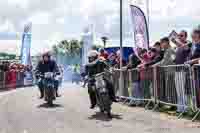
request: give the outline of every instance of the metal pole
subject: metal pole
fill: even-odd
[[[120,94],[118,95],[122,96],[123,92],[123,74],[122,70],[123,64],[123,0],[120,0],[120,57],[121,55],[120,60],[120,87],[119,85],[120,89],[119,92]]]
[[[148,24],[148,30],[150,34],[150,2],[152,1],[148,0],[146,2],[147,16],[147,24],[148,22],[147,26]],[[149,47],[149,43],[150,43],[148,39],[148,49]]]
[[[150,6],[150,0],[147,0],[146,3],[147,15],[148,29],[150,25],[150,8],[149,10]]]
[[[123,4],[122,0],[120,0],[120,57],[121,55],[120,60],[120,69],[122,69],[123,65],[122,59],[123,57]]]

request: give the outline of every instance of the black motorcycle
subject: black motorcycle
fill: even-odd
[[[95,93],[97,101],[97,104],[100,109],[101,112],[107,114],[108,117],[111,118],[111,109],[112,101],[109,95],[109,92],[107,88],[106,87],[106,83],[104,79],[104,72],[99,74],[98,74],[94,76],[92,77],[94,78],[89,78],[89,80],[91,87]]]
[[[53,106],[53,101],[56,100],[56,95],[55,82],[55,78],[57,74],[56,74],[52,72],[47,72],[43,75],[39,74],[41,75],[39,75],[44,85],[44,98],[47,103],[49,106]]]

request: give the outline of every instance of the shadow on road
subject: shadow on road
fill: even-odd
[[[116,114],[112,114],[112,119],[108,118],[106,115],[106,114],[100,112],[96,112],[95,114],[87,118],[90,120],[94,120],[95,118],[95,120],[106,121],[111,121],[113,119],[122,120],[122,119],[121,115]]]
[[[54,104],[51,106],[50,106],[46,103],[44,103],[40,105],[39,104],[38,108],[63,108],[63,105],[59,104]]]

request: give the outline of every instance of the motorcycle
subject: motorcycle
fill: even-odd
[[[97,101],[97,105],[100,109],[101,112],[107,114],[107,115],[110,119],[112,117],[111,114],[111,109],[112,101],[109,95],[109,92],[107,88],[106,87],[106,83],[104,79],[104,72],[99,74],[98,74],[94,76],[95,77],[89,79],[89,80],[91,87],[95,93]]]
[[[55,80],[56,74],[52,72],[48,72],[44,73],[44,75],[40,75],[40,76],[44,83],[44,89],[43,87],[44,91],[44,98],[48,105],[51,106],[53,105],[53,101],[56,100],[56,93],[55,84]]]

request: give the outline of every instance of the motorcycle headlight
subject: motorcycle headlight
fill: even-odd
[[[95,91],[96,87],[94,86],[92,86],[92,90]]]
[[[49,72],[45,73],[44,77],[45,75],[45,78],[52,78],[53,77],[53,73],[52,72]]]
[[[100,93],[106,93],[107,92],[106,87],[105,89],[104,87],[100,89]]]

